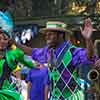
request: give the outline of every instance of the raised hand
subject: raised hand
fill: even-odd
[[[89,18],[85,20],[84,22],[84,26],[83,30],[80,26],[81,33],[85,40],[86,39],[90,39],[93,32],[94,31],[96,30],[93,28],[92,22],[90,18]]]

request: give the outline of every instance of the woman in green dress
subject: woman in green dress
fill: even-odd
[[[0,11],[0,100],[23,100],[23,98],[19,92],[17,90],[16,92],[15,85],[16,84],[11,83],[10,78],[11,72],[15,70],[17,67],[17,65],[19,62],[26,65],[27,66],[32,68],[33,67],[35,66],[33,64],[32,61],[26,60],[24,57],[24,52],[20,49],[15,46],[15,45],[10,43],[10,39],[12,34],[11,33],[11,32],[13,28],[13,23],[10,16],[9,17],[7,13],[4,13]]]

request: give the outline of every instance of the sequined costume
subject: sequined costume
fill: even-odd
[[[8,50],[7,50],[3,59],[0,59],[0,100],[5,100],[6,97],[6,100],[22,100],[20,93],[17,92],[14,87],[15,85],[16,84],[12,84],[11,85],[10,80],[9,78],[11,73],[15,68],[16,70],[17,64],[19,62],[28,66],[28,67],[32,67],[30,68],[34,67],[33,63],[32,62],[25,59],[24,58],[24,52],[18,48],[14,48],[16,49]]]
[[[1,12],[0,10],[0,37],[1,35],[0,40],[0,56],[3,56],[1,57],[0,58],[0,100],[23,100],[23,98],[20,93],[16,91],[15,86],[17,84],[12,84],[10,78],[11,72],[15,70],[17,67],[17,65],[19,62],[26,65],[27,66],[32,68],[33,67],[34,67],[33,63],[31,63],[33,62],[24,58],[24,53],[21,49],[17,48],[14,44],[10,44],[10,46],[8,42],[5,43],[8,45],[3,44],[4,42],[9,40],[11,38],[13,37],[12,33],[13,27],[13,22],[9,13],[7,12]],[[4,38],[7,37],[6,39]],[[9,36],[9,39],[8,38]]]

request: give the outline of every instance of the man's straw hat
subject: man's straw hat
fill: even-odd
[[[64,32],[67,33],[65,32],[69,33],[70,31],[66,29],[66,25],[67,26],[65,23],[57,21],[49,21],[46,23],[46,27],[41,29],[40,28],[40,33],[46,33],[46,31],[59,31]]]

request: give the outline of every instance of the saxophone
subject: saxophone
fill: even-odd
[[[92,68],[88,73],[87,78],[88,76],[88,78],[91,82],[92,83],[90,88],[92,89],[90,89],[93,94],[95,95],[95,99],[93,100],[100,100],[100,69],[94,68]]]
[[[95,81],[99,79],[100,74],[98,70],[96,69],[92,69],[89,71],[87,76],[90,81]]]

